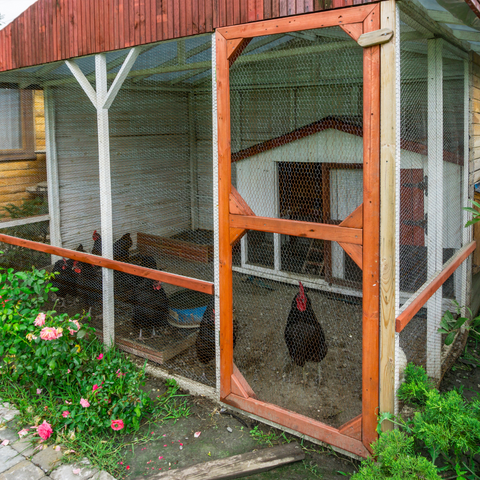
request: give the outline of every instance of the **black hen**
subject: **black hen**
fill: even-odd
[[[102,254],[102,241],[101,236],[96,230],[93,232],[92,239],[94,240],[94,244],[91,253],[95,255],[101,256]]]
[[[323,329],[317,319],[312,307],[311,302],[307,295],[301,282],[299,283],[300,290],[293,300],[288,317],[284,334],[285,340],[290,356],[294,363],[303,368],[303,378],[305,384],[305,372],[304,367],[306,362],[314,362],[318,363],[319,379],[320,381],[320,363],[326,356],[328,349]]]
[[[103,297],[103,289],[102,272],[97,269],[92,265],[87,263],[77,262],[76,269],[78,270],[77,285],[77,292],[89,309],[88,313],[90,314],[92,308],[97,302],[101,302]]]
[[[77,279],[78,275],[74,269],[74,260],[63,258],[62,260],[58,260],[54,265],[53,272],[59,272],[52,281],[52,287],[59,289],[55,293],[57,297],[62,299],[62,303],[58,306],[65,306],[65,299],[66,295],[76,296],[77,292]]]
[[[133,244],[130,233],[126,233],[118,240],[113,244],[113,256],[114,260],[125,262],[129,262],[129,250]]]
[[[196,351],[198,360],[205,365],[212,361],[215,357],[215,312],[214,308],[216,299],[212,298],[207,307],[203,315],[196,342]],[[233,347],[235,347],[237,335],[237,323],[234,318],[233,323]],[[204,381],[206,379],[205,372],[203,374]]]
[[[132,320],[134,325],[140,328],[139,339],[142,340],[142,328],[152,328],[152,337],[156,336],[155,329],[159,330],[169,326],[168,320],[169,310],[169,301],[160,281],[139,277],[135,277],[138,279],[133,294],[133,299],[134,307]]]

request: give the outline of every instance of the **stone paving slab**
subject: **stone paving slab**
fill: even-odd
[[[107,472],[102,470],[97,474],[92,477],[91,480],[116,480],[114,477]]]
[[[31,462],[27,460],[22,461],[0,475],[0,480],[39,480],[44,477],[44,473],[41,469],[36,466]]]
[[[25,458],[9,446],[0,446],[0,473],[2,473],[24,460]]]
[[[61,459],[63,455],[61,451],[59,452],[54,450],[52,446],[50,446],[45,449],[35,454],[31,460],[34,464],[40,467],[44,472],[48,473],[59,464]]]
[[[20,439],[18,433],[14,430],[8,427],[1,427],[0,430],[0,439],[1,441],[5,440],[9,440],[10,444],[11,443],[15,442]]]
[[[98,469],[89,466],[90,462],[86,459],[78,463],[67,465],[62,465],[52,472],[50,476],[53,480],[88,480],[92,478],[97,472],[98,474]],[[79,473],[75,473],[72,471],[77,469],[81,469]]]
[[[24,438],[19,440],[12,444],[11,445],[12,448],[26,457],[31,457],[36,452],[35,447],[31,445],[31,440],[27,439],[28,438]]]
[[[16,409],[6,402],[0,405],[0,422],[4,422],[5,423],[11,421],[14,417],[20,413],[19,410]]]

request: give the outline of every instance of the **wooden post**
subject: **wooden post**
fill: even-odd
[[[48,201],[50,221],[49,227],[50,237],[50,242],[52,246],[62,247],[61,229],[59,180],[58,167],[58,162],[56,146],[55,127],[55,119],[54,100],[53,93],[51,88],[45,88],[44,92],[45,110],[46,157]],[[60,257],[52,255],[52,263],[55,263]]]
[[[364,191],[363,228],[365,233],[363,241],[363,332],[362,365],[362,440],[365,447],[370,449],[370,444],[377,439],[376,429],[379,400],[379,326],[380,290],[379,286],[380,240],[380,45],[364,48],[363,67],[364,84],[363,139],[363,185]],[[380,18],[380,10],[378,6],[364,20],[364,33],[379,29]]]
[[[381,158],[380,173],[381,188],[380,211],[381,222],[380,231],[380,277],[381,281],[380,298],[380,411],[394,413],[395,393],[395,311],[396,245],[396,161],[400,161],[396,157],[396,119],[397,113],[396,106],[396,35],[396,9],[395,0],[386,0],[380,4],[381,8],[381,28],[389,28],[394,31],[394,39],[381,45],[381,88],[380,92],[381,104]],[[385,422],[381,425],[384,430],[393,428],[393,424]]]
[[[229,203],[231,180],[231,150],[229,65],[227,57],[227,41],[223,35],[217,31],[215,38],[216,46],[216,63],[218,142],[218,178],[219,200],[219,268],[220,322],[220,348],[221,352],[220,365],[220,397],[223,401],[231,392],[231,376],[233,372],[233,331],[232,252],[230,244]]]
[[[428,260],[427,267],[427,278],[429,279],[442,269],[443,261],[443,98],[442,39],[429,39],[428,44],[428,171],[429,191],[427,211],[428,217],[427,256]],[[427,360],[427,373],[431,378],[439,379],[441,372],[441,337],[437,332],[442,312],[442,291],[440,288],[427,303]]]
[[[195,99],[194,94],[190,92],[188,95],[188,106],[189,128],[189,144],[190,166],[190,197],[191,219],[191,229],[194,230],[198,229],[198,165],[197,150],[196,129],[195,106]]]
[[[99,169],[101,230],[102,236],[102,256],[108,259],[113,259],[113,232],[110,157],[109,128],[109,120],[108,109],[104,109],[103,106],[106,100],[108,87],[107,82],[107,66],[105,54],[97,54],[95,58],[96,78],[97,112]],[[103,340],[108,346],[113,344],[115,331],[114,318],[114,284],[113,271],[104,267],[102,271],[103,281]]]

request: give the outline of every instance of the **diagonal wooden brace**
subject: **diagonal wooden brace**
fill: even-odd
[[[354,261],[358,265],[360,269],[363,269],[363,249],[362,245],[347,243],[339,243],[339,244],[344,250]],[[362,204],[356,209],[344,220],[340,224],[340,226],[354,228],[363,229],[363,204]]]

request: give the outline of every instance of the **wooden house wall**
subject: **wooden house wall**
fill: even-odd
[[[191,228],[190,143],[188,112],[188,92],[159,92],[152,90],[137,90],[121,89],[109,112],[113,218],[114,240],[129,232],[136,243],[136,232],[168,236]],[[100,216],[99,179],[96,113],[83,92],[78,88],[56,88],[55,103],[57,152],[59,161],[61,219],[61,231],[64,248],[76,248],[81,242],[88,251],[92,246],[92,231],[101,229]],[[212,178],[211,111],[207,112],[208,99],[200,96],[197,102],[203,110],[197,112],[198,117],[206,120],[197,127],[198,177],[200,206],[199,210],[200,228],[212,229]]]
[[[202,33],[212,32],[214,28],[347,6],[368,3],[372,0],[175,0],[39,0],[0,32],[0,71],[47,63],[70,58]]]
[[[45,141],[44,106],[42,91],[33,91],[34,99],[35,143],[35,150],[37,151],[36,160],[16,161],[8,161],[0,162],[0,216],[8,216],[7,212],[3,210],[3,207],[10,203],[19,206],[26,200],[35,198],[27,192],[27,188],[35,186],[38,183],[46,180]]]

